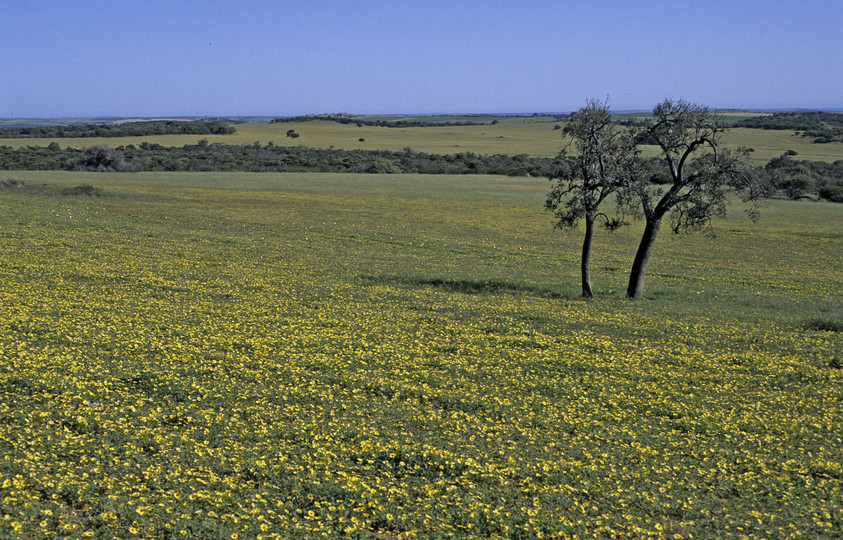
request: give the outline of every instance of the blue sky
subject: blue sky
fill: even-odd
[[[559,112],[577,109],[588,99],[609,97],[612,109],[648,109],[666,97],[681,98],[711,107],[764,108],[843,108],[843,4],[840,0],[766,1],[722,0],[692,1],[461,0],[352,0],[244,1],[0,0],[0,117],[295,115],[313,113],[468,113]]]

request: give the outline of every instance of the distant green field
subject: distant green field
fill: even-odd
[[[559,153],[565,143],[554,121],[533,121],[529,118],[513,119],[500,118],[497,125],[392,128],[388,127],[360,126],[320,120],[286,123],[254,123],[236,124],[237,133],[230,135],[208,136],[184,135],[171,135],[134,138],[0,139],[0,144],[17,148],[28,145],[45,146],[54,141],[63,146],[82,147],[100,144],[114,147],[147,141],[168,146],[181,146],[195,143],[200,139],[229,144],[274,143],[278,145],[303,145],[322,148],[385,150],[399,151],[408,146],[416,151],[444,154],[467,152],[482,154],[525,154],[533,156],[553,156]],[[791,132],[741,128],[736,128],[727,135],[726,141],[729,146],[746,146],[754,149],[751,159],[758,164],[763,164],[789,150],[797,151],[797,159],[832,162],[843,158],[843,143],[816,144]],[[301,137],[294,139],[286,137],[286,132],[291,129],[299,133]]]
[[[783,131],[740,128],[734,128],[723,138],[727,144],[733,146],[743,146],[754,149],[751,158],[756,161],[766,162],[790,150],[797,152],[793,159],[832,162],[843,159],[843,144],[837,143],[820,144],[812,143],[811,139],[795,135],[790,131]]]
[[[834,538],[843,530],[843,303],[843,205],[772,200],[756,225],[739,208],[713,224],[717,236],[664,234],[658,239],[643,301],[626,301],[622,294],[641,224],[595,236],[593,302],[579,298],[578,263],[581,232],[555,233],[543,205],[549,182],[529,177],[222,173],[85,173],[28,171],[13,174],[28,186],[0,193],[0,538],[147,538],[427,538],[654,537]],[[62,196],[62,189],[87,183],[103,191],[102,197]]]
[[[54,141],[63,146],[81,147],[102,144],[114,147],[147,141],[168,146],[181,146],[185,144],[195,144],[200,138],[228,144],[248,144],[258,141],[265,144],[271,141],[280,145],[304,145],[324,148],[401,150],[407,146],[417,151],[449,154],[461,152],[519,154],[550,156],[558,154],[562,143],[559,130],[554,130],[554,123],[523,123],[473,126],[423,127],[394,128],[369,126],[358,127],[354,124],[341,124],[330,121],[313,120],[305,122],[285,123],[253,123],[236,125],[237,132],[233,135],[207,136],[170,135],[139,138],[76,138],[54,139],[0,139],[0,144],[15,147],[31,145],[45,146]],[[296,139],[286,138],[286,131],[293,129],[301,135]]]
[[[509,124],[544,122],[555,122],[555,116],[540,115],[536,114],[535,116],[493,115],[378,115],[365,115],[358,117],[362,120],[367,121],[381,121],[391,123],[403,121],[408,122],[435,123],[465,123],[496,124],[500,123]]]

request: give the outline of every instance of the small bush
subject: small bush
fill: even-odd
[[[371,173],[380,174],[400,174],[402,171],[400,167],[392,162],[386,159],[381,158],[376,160],[369,168],[367,172]]]
[[[26,186],[22,181],[16,178],[10,178],[0,178],[0,189],[22,189]]]
[[[88,184],[84,184],[70,188],[66,188],[61,191],[61,194],[67,196],[78,196],[99,197],[103,195],[103,193],[100,189]]]
[[[662,185],[672,184],[673,182],[672,178],[667,172],[659,171],[651,176],[650,180],[653,184]]]
[[[818,318],[808,322],[805,327],[811,330],[835,332],[839,332],[843,331],[843,321]]]

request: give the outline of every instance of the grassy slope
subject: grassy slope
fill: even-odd
[[[799,159],[831,162],[843,159],[843,144],[836,143],[822,144],[810,143],[811,139],[795,135],[790,131],[768,130],[760,130],[745,128],[735,128],[725,137],[726,143],[735,146],[743,146],[756,149],[751,156],[753,160],[766,162],[788,150],[793,150],[798,153],[793,159]]]
[[[542,204],[547,182],[530,178],[292,174],[103,174],[21,172],[30,190],[93,183],[110,196],[93,199],[0,192],[0,420],[0,499],[8,519],[0,521],[0,536],[38,537],[51,533],[162,537],[168,529],[195,537],[251,537],[263,529],[286,538],[350,533],[388,538],[407,534],[499,537],[566,535],[831,537],[842,528],[843,384],[841,322],[843,318],[843,211],[839,205],[773,200],[758,225],[737,211],[714,225],[719,237],[661,235],[651,264],[645,300],[628,303],[621,296],[640,224],[595,238],[595,302],[577,298],[579,233],[553,234]]]

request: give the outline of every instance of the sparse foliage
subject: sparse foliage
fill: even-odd
[[[684,230],[709,229],[712,218],[725,214],[728,196],[735,193],[752,203],[751,214],[755,218],[756,204],[770,192],[746,162],[747,149],[723,149],[719,139],[727,128],[720,117],[705,107],[680,100],[666,99],[655,107],[651,118],[620,127],[613,122],[606,103],[590,100],[585,107],[572,115],[564,130],[572,139],[579,153],[574,159],[569,158],[555,176],[556,183],[546,202],[546,208],[555,212],[557,227],[574,227],[582,219],[586,225],[581,262],[583,296],[591,296],[590,275],[590,257],[594,220],[602,216],[610,229],[622,225],[625,212],[646,222],[630,273],[626,296],[635,300],[643,295],[644,279],[656,237],[665,217],[669,216],[671,229],[676,233]],[[611,217],[597,209],[615,192],[618,197],[618,211]],[[640,145],[653,145],[659,149],[659,158],[644,159],[639,152]]]
[[[645,218],[645,228],[633,263],[626,296],[635,299],[642,297],[645,274],[655,240],[665,216],[670,215],[672,230],[677,233],[683,230],[707,228],[713,217],[723,215],[726,209],[727,197],[730,193],[738,193],[747,201],[758,203],[766,194],[745,161],[748,151],[744,149],[726,150],[720,144],[720,138],[726,129],[720,118],[706,107],[679,100],[667,99],[654,108],[652,119],[641,126],[637,138],[639,142],[656,145],[660,151],[660,158],[671,182],[663,186],[656,185],[647,174],[631,174],[622,193],[626,206]]]
[[[616,229],[624,223],[620,216],[610,216],[600,211],[601,205],[623,185],[623,179],[636,156],[635,144],[627,132],[620,130],[614,123],[609,112],[608,101],[589,100],[585,106],[573,113],[563,129],[563,134],[569,136],[577,152],[575,157],[564,160],[551,179],[554,183],[546,202],[546,209],[553,212],[556,219],[555,228],[574,228],[581,219],[586,224],[581,257],[582,294],[586,297],[592,297],[591,278],[591,253],[595,220],[602,217],[607,229]]]

